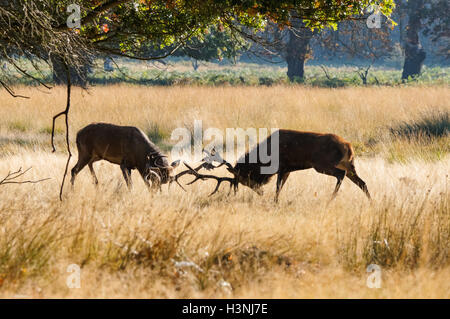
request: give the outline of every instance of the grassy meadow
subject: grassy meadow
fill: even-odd
[[[262,64],[246,62],[231,63],[226,61],[220,63],[199,61],[198,69],[194,71],[191,60],[169,60],[164,63],[136,61],[125,59],[116,59],[110,72],[104,72],[103,59],[99,59],[94,62],[87,75],[88,82],[93,85],[119,84],[124,83],[151,86],[170,86],[174,85],[207,86],[269,86],[290,85],[287,75],[287,67],[285,63],[270,63]],[[347,65],[319,64],[319,61],[313,61],[305,67],[305,78],[301,80],[302,84],[311,87],[333,88],[363,86],[367,85],[398,86],[448,85],[450,81],[450,66],[425,65],[419,77],[403,82],[401,78],[402,70],[402,62],[383,66],[377,65],[369,67],[365,85],[361,76],[370,64],[358,63]],[[36,85],[36,81],[25,76],[7,64],[8,71],[4,74],[11,85]],[[52,70],[46,63],[37,63],[40,71],[31,71],[30,75],[46,83],[51,83],[53,79]],[[28,61],[22,61],[21,66],[25,68],[33,69]]]
[[[59,200],[59,188],[66,160],[63,119],[57,120],[57,153],[51,153],[50,136],[52,116],[65,108],[65,87],[55,87],[49,92],[27,86],[14,88],[31,99],[15,99],[0,90],[0,179],[10,171],[32,167],[23,179],[52,178],[38,184],[0,185],[0,298],[39,298],[67,297],[108,298],[381,298],[450,298],[450,215],[449,211],[450,165],[450,91],[447,85],[387,87],[353,87],[334,89],[295,85],[210,87],[200,86],[144,87],[123,84],[93,87],[87,91],[74,88],[70,116],[70,135],[73,156],[69,168],[76,164],[75,133],[87,124],[100,121],[139,127],[168,154],[174,142],[170,140],[171,131],[179,127],[192,128],[194,120],[203,120],[203,128],[272,127],[336,133],[352,143],[356,152],[356,171],[366,182],[374,201],[369,202],[362,191],[347,179],[343,183],[337,198],[327,206],[335,184],[335,178],[309,170],[292,173],[282,191],[278,203],[274,203],[275,178],[265,188],[263,197],[242,186],[236,195],[229,195],[225,185],[215,196],[207,197],[216,184],[212,181],[198,182],[183,191],[175,185],[156,193],[149,193],[137,172],[133,172],[134,189],[128,191],[118,166],[103,162],[94,164],[100,184],[96,188],[87,168],[79,173],[73,189],[66,183],[63,202]],[[381,269],[381,288],[368,288],[366,267],[376,263]],[[71,263],[81,266],[81,288],[68,288],[66,283]],[[217,175],[226,175],[225,170],[219,169]],[[193,177],[184,177],[183,184]]]

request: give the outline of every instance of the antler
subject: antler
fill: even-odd
[[[169,185],[173,182],[175,182],[185,191],[186,191],[183,187],[178,181],[179,180],[177,179],[186,174],[192,174],[191,169],[192,171],[192,168],[189,169],[181,172],[176,175],[170,180]],[[208,170],[215,168],[215,166],[209,163],[205,162],[203,163],[194,169],[193,169],[196,173],[197,172],[201,169],[204,168]]]
[[[202,159],[203,163],[194,169],[190,166],[187,163],[183,162],[188,169],[179,173],[173,177],[170,183],[175,182],[184,190],[185,190],[182,186],[178,181],[180,177],[187,174],[194,175],[195,179],[186,185],[190,185],[199,180],[212,179],[217,179],[217,184],[213,192],[209,196],[215,194],[218,190],[222,182],[226,181],[230,183],[230,189],[234,186],[235,193],[237,189],[237,181],[236,177],[232,178],[228,177],[220,177],[212,175],[199,174],[198,171],[203,168],[210,170],[226,165],[229,170],[234,174],[235,171],[232,165],[228,162],[223,159],[217,151],[213,148],[210,152],[204,149],[202,150],[207,156]],[[216,162],[220,163],[217,167],[212,162]]]
[[[214,161],[220,163],[219,165],[214,168],[216,168],[226,165],[229,170],[234,173],[235,172],[234,168],[231,164],[221,157],[219,153],[216,151],[214,147],[213,147],[210,152],[207,150],[205,149],[201,150],[208,155],[202,160],[204,161],[211,164],[211,166]]]
[[[156,172],[151,169],[149,169],[149,173],[147,174],[145,178],[148,180],[148,179],[152,180],[152,186],[153,188],[153,184],[152,175],[157,182],[157,184],[161,190],[161,178]]]
[[[200,174],[198,172],[199,169],[204,166],[209,164],[215,168],[212,164],[208,163],[204,163],[200,166],[195,169],[194,169],[184,162],[184,165],[189,169],[180,173],[181,174],[190,174],[195,176],[195,179],[186,185],[190,185],[199,180],[210,179],[214,179],[218,182],[214,190],[209,196],[211,196],[217,192],[222,182],[226,181],[230,183],[230,189],[234,186],[236,192],[236,178],[224,177],[220,177],[212,175]]]
[[[150,167],[151,169],[160,168],[167,168],[163,165],[161,165],[157,163],[157,160],[161,158],[167,157],[166,155],[162,154],[159,152],[156,151],[151,153],[148,156],[149,159],[153,159],[153,165],[155,165],[154,167]]]

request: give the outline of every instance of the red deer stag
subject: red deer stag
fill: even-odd
[[[337,135],[289,130],[277,130],[279,147],[278,166],[273,174],[261,174],[261,168],[271,164],[261,160],[260,148],[264,145],[265,152],[269,157],[271,152],[271,143],[275,133],[270,136],[241,158],[234,167],[223,159],[213,149],[212,153],[207,152],[206,162],[194,169],[185,163],[188,169],[176,175],[174,181],[186,174],[194,175],[195,179],[187,184],[191,184],[199,180],[214,179],[218,182],[211,195],[217,191],[221,183],[225,181],[230,183],[230,187],[234,186],[235,192],[239,183],[249,187],[260,195],[263,193],[261,187],[269,182],[272,176],[277,174],[275,202],[277,201],[280,192],[290,173],[294,171],[313,168],[320,173],[336,177],[337,181],[331,200],[335,197],[345,176],[365,192],[366,196],[370,199],[370,194],[364,181],[357,175],[354,164],[354,152],[350,143]],[[219,177],[212,175],[205,175],[197,172],[203,167],[211,169],[211,161],[222,163],[216,167],[226,165],[228,170],[235,177]],[[251,158],[258,159],[252,163]]]
[[[179,165],[179,160],[169,164],[166,156],[162,154],[156,145],[152,143],[144,133],[139,129],[135,127],[125,126],[120,126],[104,123],[93,123],[83,128],[77,133],[76,142],[78,150],[78,161],[71,171],[72,176],[71,180],[72,186],[76,176],[87,164],[94,179],[95,184],[99,184],[93,168],[93,163],[100,160],[105,160],[120,165],[123,175],[128,187],[131,187],[131,169],[137,169],[142,177],[146,185],[150,187],[149,179],[152,183],[152,187],[160,187],[160,185],[172,181],[174,177],[171,175],[175,167]]]

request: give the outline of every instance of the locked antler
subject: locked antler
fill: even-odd
[[[217,184],[214,190],[209,196],[211,196],[217,192],[219,188],[221,183],[225,181],[230,183],[230,191],[232,186],[234,186],[235,192],[237,187],[236,178],[226,177],[220,177],[213,175],[203,174],[199,174],[198,171],[204,165],[210,163],[204,163],[200,166],[195,169],[194,169],[184,162],[184,165],[189,169],[180,173],[195,175],[195,179],[186,185],[190,185],[194,183],[199,180],[211,179],[215,179],[217,182]]]
[[[203,149],[204,154],[205,152],[207,156],[202,159],[203,163],[197,167],[193,168],[187,164],[188,163],[183,162],[188,169],[179,173],[172,178],[171,182],[175,182],[184,190],[185,190],[178,181],[180,177],[187,174],[195,176],[195,179],[186,184],[190,185],[194,183],[199,180],[214,179],[218,182],[214,190],[209,196],[213,195],[217,192],[219,188],[221,183],[225,181],[230,183],[230,190],[233,186],[236,193],[237,187],[237,178],[223,177],[198,173],[203,167],[207,170],[211,170],[226,165],[231,172],[236,175],[233,166],[228,162],[222,158],[218,152],[216,152],[214,148],[210,151]],[[212,162],[216,162],[220,163],[217,167]]]
[[[203,148],[203,152],[207,155],[203,160],[204,161],[211,164],[211,166],[213,162],[217,162],[220,163],[219,165],[214,167],[215,168],[222,167],[220,166],[226,165],[229,170],[233,173],[235,172],[235,171],[232,165],[220,156],[220,154],[216,151],[214,147],[209,151]]]
[[[179,182],[178,179],[182,176],[186,175],[187,174],[194,174],[190,171],[192,170],[196,172],[203,168],[210,170],[215,168],[215,166],[210,163],[206,162],[203,163],[194,169],[191,168],[181,172],[174,176],[172,178],[169,183],[169,186],[172,182],[176,182],[184,191],[186,191],[183,187]]]

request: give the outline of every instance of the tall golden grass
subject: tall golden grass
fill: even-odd
[[[202,119],[204,127],[277,127],[337,133],[353,143],[357,152],[356,167],[359,175],[366,181],[374,200],[369,203],[361,190],[347,180],[343,184],[337,198],[326,206],[334,187],[335,179],[309,170],[291,174],[276,205],[273,200],[275,186],[273,181],[265,187],[265,195],[259,196],[242,186],[236,195],[229,195],[225,187],[209,198],[214,182],[200,182],[188,187],[186,193],[174,186],[159,193],[149,193],[137,173],[133,172],[134,188],[128,192],[117,166],[100,162],[95,164],[100,185],[96,188],[87,169],[80,173],[73,188],[65,187],[63,203],[59,201],[58,194],[65,163],[62,124],[57,124],[58,153],[51,153],[50,140],[51,116],[65,107],[65,88],[54,88],[49,95],[27,87],[16,89],[30,96],[29,100],[11,98],[3,91],[0,96],[0,177],[20,167],[34,167],[26,174],[29,179],[52,178],[48,181],[33,185],[0,185],[0,297],[128,297],[151,298],[195,297],[358,298],[450,298],[450,266],[449,262],[450,228],[448,177],[450,164],[448,135],[437,137],[402,137],[391,134],[391,129],[405,123],[414,123],[435,112],[449,112],[450,90],[445,87],[317,89],[298,87],[205,88],[201,87],[150,88],[128,86],[96,87],[87,92],[75,89],[70,117],[72,148],[76,131],[91,122],[100,121],[138,126],[165,145],[170,146],[170,133],[175,127],[192,126],[194,119]],[[381,289],[371,288],[366,285],[368,264],[381,266]],[[70,263],[81,266],[81,288],[68,288],[66,283]]]

